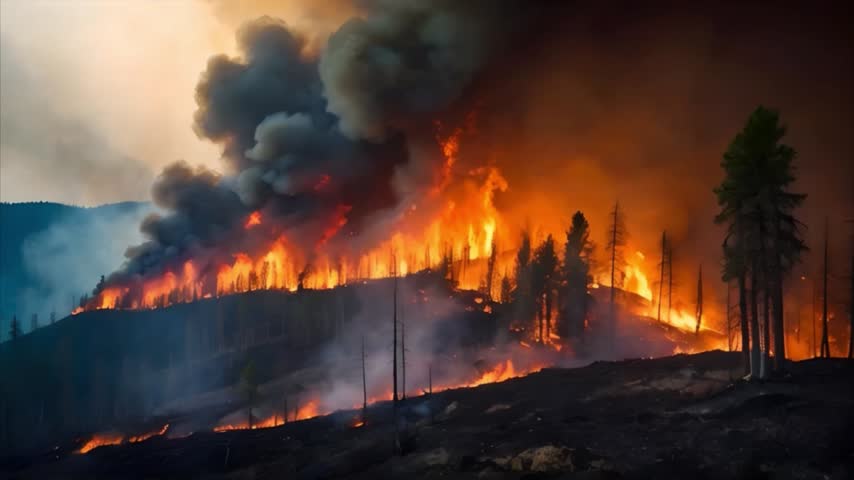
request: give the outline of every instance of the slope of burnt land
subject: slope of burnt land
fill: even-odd
[[[739,354],[714,351],[694,355],[595,363],[578,369],[547,369],[523,378],[407,399],[402,405],[404,456],[393,455],[392,407],[388,402],[370,406],[365,426],[355,427],[359,411],[344,412],[267,429],[193,434],[184,438],[155,437],[140,443],[100,447],[83,456],[58,449],[37,457],[7,459],[0,469],[7,478],[75,479],[80,478],[197,478],[216,479],[319,478],[559,478],[850,478],[854,471],[854,444],[850,441],[854,411],[854,362],[843,360],[813,360],[791,364],[788,377],[769,383],[742,382]]]

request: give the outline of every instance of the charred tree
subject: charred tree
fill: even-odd
[[[828,263],[829,259],[828,248],[828,225],[825,219],[823,269],[822,306],[822,326],[820,356],[829,359],[831,355],[829,346],[828,323]]]
[[[608,241],[607,245],[610,257],[610,281],[611,283],[609,305],[610,308],[608,318],[607,334],[611,354],[615,354],[616,328],[616,288],[618,287],[617,276],[618,274],[622,275],[622,266],[623,262],[622,249],[625,244],[625,231],[623,215],[620,209],[619,202],[616,202],[610,216],[611,220],[607,234]]]
[[[487,269],[484,293],[489,300],[493,300],[493,287],[497,254],[497,246],[494,238],[491,246],[491,250],[487,265]]]
[[[16,315],[13,315],[10,325],[9,338],[11,341],[15,341],[21,334],[21,328],[18,320],[17,319]]]
[[[505,304],[509,303],[511,301],[512,293],[512,284],[510,279],[505,272],[505,275],[502,277],[500,289],[500,295],[499,299],[500,303]]]
[[[659,285],[657,313],[657,320],[660,324],[661,320],[662,299],[664,280],[666,259],[667,247],[666,231],[662,231],[661,246]]]
[[[396,260],[392,254],[393,284],[393,366],[392,370],[393,392],[393,418],[394,429],[393,450],[396,454],[401,452],[401,443],[400,428],[398,418],[398,405],[399,401],[398,394],[398,369],[397,354],[398,350],[397,317],[397,306],[398,282]]]
[[[536,312],[534,302],[532,288],[531,262],[532,258],[531,242],[529,232],[522,232],[521,244],[516,257],[515,272],[516,286],[511,292],[511,301],[515,314],[515,319],[525,322],[526,326],[528,321],[533,320]]]
[[[543,243],[536,249],[532,266],[532,289],[534,294],[538,323],[538,340],[542,343],[548,343],[550,334],[550,326],[554,292],[556,288],[558,279],[557,270],[558,260],[556,255],[553,236],[549,235]]]
[[[702,263],[699,268],[698,275],[697,293],[696,308],[696,323],[695,334],[699,334],[702,322],[703,312],[703,295],[702,272]]]
[[[257,382],[255,372],[254,362],[250,360],[241,372],[241,387],[246,398],[247,410],[248,428],[253,429],[253,417],[252,410],[255,404],[257,397]]]
[[[401,368],[402,372],[401,383],[401,396],[402,400],[406,400],[406,341],[405,326],[406,324],[404,316],[404,306],[407,302],[404,300],[401,306],[400,322],[401,330]]]
[[[366,374],[366,359],[365,338],[362,334],[361,343],[361,369],[363,389],[362,423],[366,423],[367,407],[367,397]]]
[[[849,335],[848,358],[854,358],[854,248],[852,248],[851,259],[850,273],[849,314]]]
[[[672,302],[673,278],[673,249],[672,244],[668,243],[667,248],[667,269],[668,289],[668,293],[667,316],[668,324],[671,320]]]
[[[395,407],[395,414],[398,401],[398,364],[397,360],[398,344],[398,340],[397,327],[398,323],[397,314],[398,313],[397,304],[398,285],[397,270],[393,263],[393,316],[393,366],[392,370],[393,392],[393,403]],[[392,261],[394,262],[394,257]]]
[[[854,358],[854,249],[852,249],[851,257],[850,278],[849,309],[849,335],[848,358]]]
[[[760,375],[761,352],[760,339],[758,297],[759,284],[757,275],[755,273],[759,268],[755,268],[758,260],[754,259],[754,272],[750,276],[750,297],[749,301],[750,307],[750,330],[751,346],[750,369],[751,378],[758,379]]]
[[[725,318],[726,323],[727,345],[727,351],[732,352],[732,343],[731,320],[731,287],[728,281],[726,284],[726,295]]]

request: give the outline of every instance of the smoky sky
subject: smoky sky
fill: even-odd
[[[655,271],[661,231],[667,230],[675,244],[678,287],[689,304],[700,263],[723,301],[723,289],[717,281],[722,233],[711,221],[718,210],[712,189],[722,178],[720,163],[723,151],[758,104],[778,109],[789,133],[783,140],[798,151],[795,190],[809,195],[798,215],[807,224],[806,239],[813,251],[797,269],[808,277],[817,272],[825,217],[831,225],[831,250],[839,259],[850,255],[851,219],[854,213],[854,140],[849,133],[854,105],[854,42],[845,22],[846,6],[826,2],[761,4],[749,3],[716,3],[708,6],[611,4],[572,9],[557,28],[543,29],[536,40],[540,48],[526,48],[485,69],[476,90],[480,108],[478,134],[460,149],[462,157],[491,155],[511,181],[507,194],[497,196],[500,208],[521,225],[533,223],[552,233],[565,228],[576,208],[588,213],[596,242],[604,245],[608,211],[618,199],[626,215],[631,244],[646,254],[648,271]],[[848,274],[840,264],[837,275]]]
[[[104,134],[93,127],[86,119],[69,115],[61,111],[44,92],[51,87],[28,68],[27,58],[21,57],[4,39],[0,43],[0,82],[3,86],[3,93],[0,97],[0,140],[0,162],[3,166],[1,187],[9,194],[26,189],[41,191],[44,199],[73,198],[77,203],[92,204],[115,198],[133,200],[145,199],[154,173],[131,153],[118,150]]]
[[[852,39],[845,23],[846,6],[829,2],[764,4],[717,2],[712,5],[568,2],[357,1],[353,17],[332,30],[326,42],[299,32],[282,19],[261,16],[237,29],[237,52],[213,56],[202,71],[195,92],[194,133],[222,149],[223,174],[179,165],[165,169],[154,183],[155,202],[168,212],[143,223],[149,241],[130,250],[129,270],[209,249],[225,240],[240,243],[257,241],[233,232],[250,211],[260,210],[307,251],[314,249],[338,214],[345,211],[347,240],[371,236],[411,198],[419,196],[432,179],[422,174],[442,158],[434,142],[434,120],[460,126],[463,118],[476,117],[476,126],[462,137],[458,170],[496,165],[508,180],[509,188],[495,195],[499,209],[516,231],[530,225],[536,235],[559,234],[579,208],[589,215],[595,239],[602,243],[607,211],[619,199],[626,214],[633,248],[644,251],[652,266],[661,230],[667,230],[675,241],[681,287],[688,291],[700,262],[706,272],[717,272],[721,233],[712,223],[716,208],[712,188],[720,179],[720,156],[753,109],[760,104],[778,109],[791,134],[784,139],[799,151],[796,189],[809,195],[801,214],[809,227],[806,240],[815,247],[824,216],[842,232],[832,238],[833,249],[844,255],[852,210],[852,139],[849,133],[852,110]],[[512,249],[515,239],[498,239]]]

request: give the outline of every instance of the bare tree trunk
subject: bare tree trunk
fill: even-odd
[[[703,299],[702,276],[702,263],[699,268],[698,275],[697,299],[696,304],[696,321],[695,335],[698,335],[701,327],[702,322],[703,310]]]
[[[397,355],[398,351],[397,324],[397,299],[398,283],[396,263],[393,256],[394,267],[393,302],[393,417],[394,429],[393,450],[396,454],[401,452],[400,432],[398,418],[398,405],[399,401],[398,394],[398,368]]]
[[[666,252],[666,231],[662,231],[661,248],[661,256],[660,271],[659,284],[657,316],[657,320],[660,324],[661,320],[662,297],[664,280]]]
[[[730,313],[731,291],[731,286],[728,281],[726,287],[726,305],[725,309],[726,329],[727,336],[728,342],[728,346],[727,351],[730,352],[732,351],[732,341],[731,322]]]
[[[823,285],[822,314],[822,326],[821,349],[821,356],[827,358],[831,356],[829,347],[828,328],[828,244],[828,233],[827,218],[825,222],[824,249]]]
[[[610,294],[610,301],[609,330],[608,334],[610,338],[610,347],[612,356],[615,352],[616,308],[615,302],[616,286],[615,282],[616,266],[616,256],[618,229],[618,219],[619,203],[616,203],[614,208],[611,241],[611,258],[610,283],[611,287]]]
[[[770,317],[770,299],[766,280],[766,288],[762,295],[763,301],[763,324],[762,333],[763,337],[762,342],[763,349],[761,362],[760,377],[763,379],[767,379],[769,375],[770,363],[770,352],[771,348],[770,341],[770,328],[771,324]]]
[[[403,306],[406,303],[405,300],[401,306],[401,365],[402,371],[401,396],[404,401],[406,398],[406,358],[405,351],[406,353],[405,341],[406,337],[405,332],[405,327],[406,323],[404,317],[404,313]]]
[[[758,284],[758,279],[756,274],[757,268],[753,268],[753,273],[751,273],[750,304],[750,330],[751,344],[750,371],[751,379],[758,379],[760,375],[761,352],[760,347],[760,336],[758,316],[758,300],[757,296]],[[758,262],[754,259],[754,267],[757,267]]]
[[[817,343],[816,334],[816,311],[817,289],[816,284],[814,279],[813,281],[812,288],[811,323],[812,331],[811,346],[811,350],[812,356],[814,359],[817,355],[815,347]]]
[[[739,300],[739,307],[741,334],[742,354],[744,359],[745,373],[750,373],[750,343],[749,318],[747,304],[748,300],[747,296],[746,281],[745,274],[741,273],[738,278]]]
[[[849,313],[849,335],[848,358],[854,358],[854,248],[852,248],[851,260],[850,281]]]
[[[550,327],[552,312],[551,306],[552,302],[551,288],[547,286],[547,290],[544,296],[545,308],[545,337],[547,342],[550,341]]]
[[[667,316],[668,324],[671,320],[672,300],[673,273],[672,269],[673,265],[673,252],[672,245],[668,245],[668,251],[667,255],[668,261],[668,299]]]
[[[393,403],[395,406],[395,412],[398,399],[398,364],[397,360],[398,346],[397,323],[397,294],[398,284],[396,269],[395,267],[393,283]]]
[[[365,342],[365,338],[362,334],[361,351],[361,362],[362,372],[363,394],[362,421],[363,423],[366,422],[367,404],[366,374],[366,361]]]
[[[778,265],[774,271],[774,279],[772,301],[773,301],[774,325],[774,370],[781,373],[785,367],[786,350],[785,343],[784,308],[782,280],[782,276]]]

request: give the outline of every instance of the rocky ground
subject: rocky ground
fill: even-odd
[[[264,479],[293,478],[585,478],[710,478],[844,479],[854,476],[854,362],[843,360],[814,360],[790,364],[787,377],[764,383],[743,382],[739,354],[709,352],[695,355],[596,363],[578,369],[550,369],[506,382],[407,399],[402,405],[404,455],[395,455],[391,404],[385,403],[369,407],[365,426],[353,427],[361,412],[343,412],[273,428],[215,433],[197,433],[184,438],[155,437],[141,443],[102,447],[82,456],[60,448],[38,456],[0,460],[0,477],[13,479],[142,478]]]

